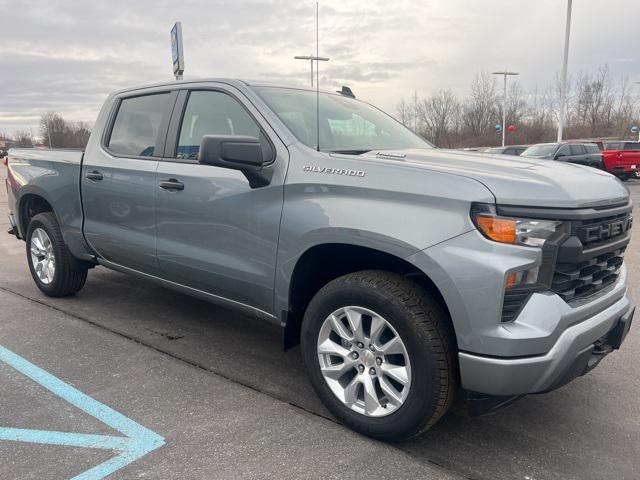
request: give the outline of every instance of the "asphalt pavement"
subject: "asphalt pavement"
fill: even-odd
[[[640,334],[633,327],[621,351],[609,355],[595,371],[552,393],[527,397],[490,417],[472,417],[456,408],[423,437],[393,446],[367,439],[339,425],[320,404],[304,374],[299,348],[283,352],[277,328],[216,306],[101,267],[91,270],[84,290],[67,299],[51,299],[41,294],[31,279],[25,257],[25,244],[3,233],[8,226],[5,192],[0,188],[0,346],[9,351],[163,439],[163,444],[118,470],[109,478],[209,479],[214,478],[422,478],[517,479],[640,479]],[[110,449],[1,440],[2,427],[100,435],[105,438],[120,438],[119,431],[61,398],[0,360],[0,479],[68,479],[114,457]],[[640,228],[636,228],[627,255],[631,297],[637,302],[640,291],[640,259],[636,250]],[[640,201],[640,180],[627,182],[636,202]]]

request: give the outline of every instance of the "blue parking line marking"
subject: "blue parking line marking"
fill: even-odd
[[[118,455],[76,476],[71,480],[100,480],[165,444],[164,438],[96,400],[83,393],[4,347],[0,346],[0,360],[32,380],[47,390],[124,435],[120,436],[83,434],[77,433],[0,427],[0,440],[55,445],[114,450]]]

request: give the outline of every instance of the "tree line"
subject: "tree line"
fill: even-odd
[[[91,131],[91,127],[85,122],[79,122],[69,121],[63,118],[63,116],[56,112],[46,112],[41,115],[40,119],[39,134],[39,138],[35,138],[31,131],[19,130],[10,136],[4,134],[0,134],[0,139],[8,140],[11,145],[20,148],[29,148],[38,145],[43,145],[47,147],[62,148],[84,148],[88,142]]]
[[[429,140],[437,146],[450,148],[465,147],[494,146],[501,144],[501,134],[495,126],[502,123],[503,93],[502,85],[495,76],[485,71],[476,75],[471,83],[469,96],[460,99],[449,89],[442,89],[425,98],[421,98],[416,92],[406,101],[403,97],[398,104],[396,114],[400,121]],[[624,77],[614,79],[606,65],[599,68],[595,73],[581,72],[567,82],[567,111],[564,129],[564,138],[633,138],[629,127],[640,124],[638,87]],[[507,144],[529,144],[556,141],[560,99],[560,82],[557,77],[554,82],[543,89],[536,89],[526,92],[519,82],[510,80],[507,93],[506,112],[506,125],[515,125],[516,131],[507,133]]]

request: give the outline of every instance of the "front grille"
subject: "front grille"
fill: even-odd
[[[619,277],[625,250],[630,240],[632,223],[631,202],[621,205],[607,207],[573,210],[558,209],[549,212],[540,209],[528,210],[517,207],[509,207],[503,214],[523,217],[553,219],[563,222],[555,238],[548,240],[543,249],[538,283],[529,287],[506,290],[504,296],[501,322],[510,322],[515,320],[531,295],[536,292],[551,291],[568,303],[591,296],[614,284]]]
[[[557,262],[553,276],[551,290],[567,302],[578,299],[587,297],[594,294],[612,284],[617,280],[620,268],[623,263],[623,257],[626,246],[602,254],[587,260],[575,263],[571,262],[567,263]]]

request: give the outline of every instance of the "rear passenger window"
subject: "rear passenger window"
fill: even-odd
[[[588,144],[590,145],[585,145],[586,152],[589,154],[596,154],[600,153],[600,150],[597,145],[593,144]]]
[[[154,151],[159,129],[169,99],[170,93],[163,93],[123,99],[120,104],[113,126],[107,148],[116,155],[149,157],[154,156]]]
[[[571,155],[582,155],[586,153],[583,145],[571,145]]]
[[[182,159],[197,159],[202,138],[206,135],[240,135],[258,138],[260,130],[258,125],[239,102],[229,95],[215,91],[192,91],[189,96],[183,119],[177,148],[176,157]]]
[[[625,144],[624,149],[627,150],[640,150],[640,142],[629,142]]]

